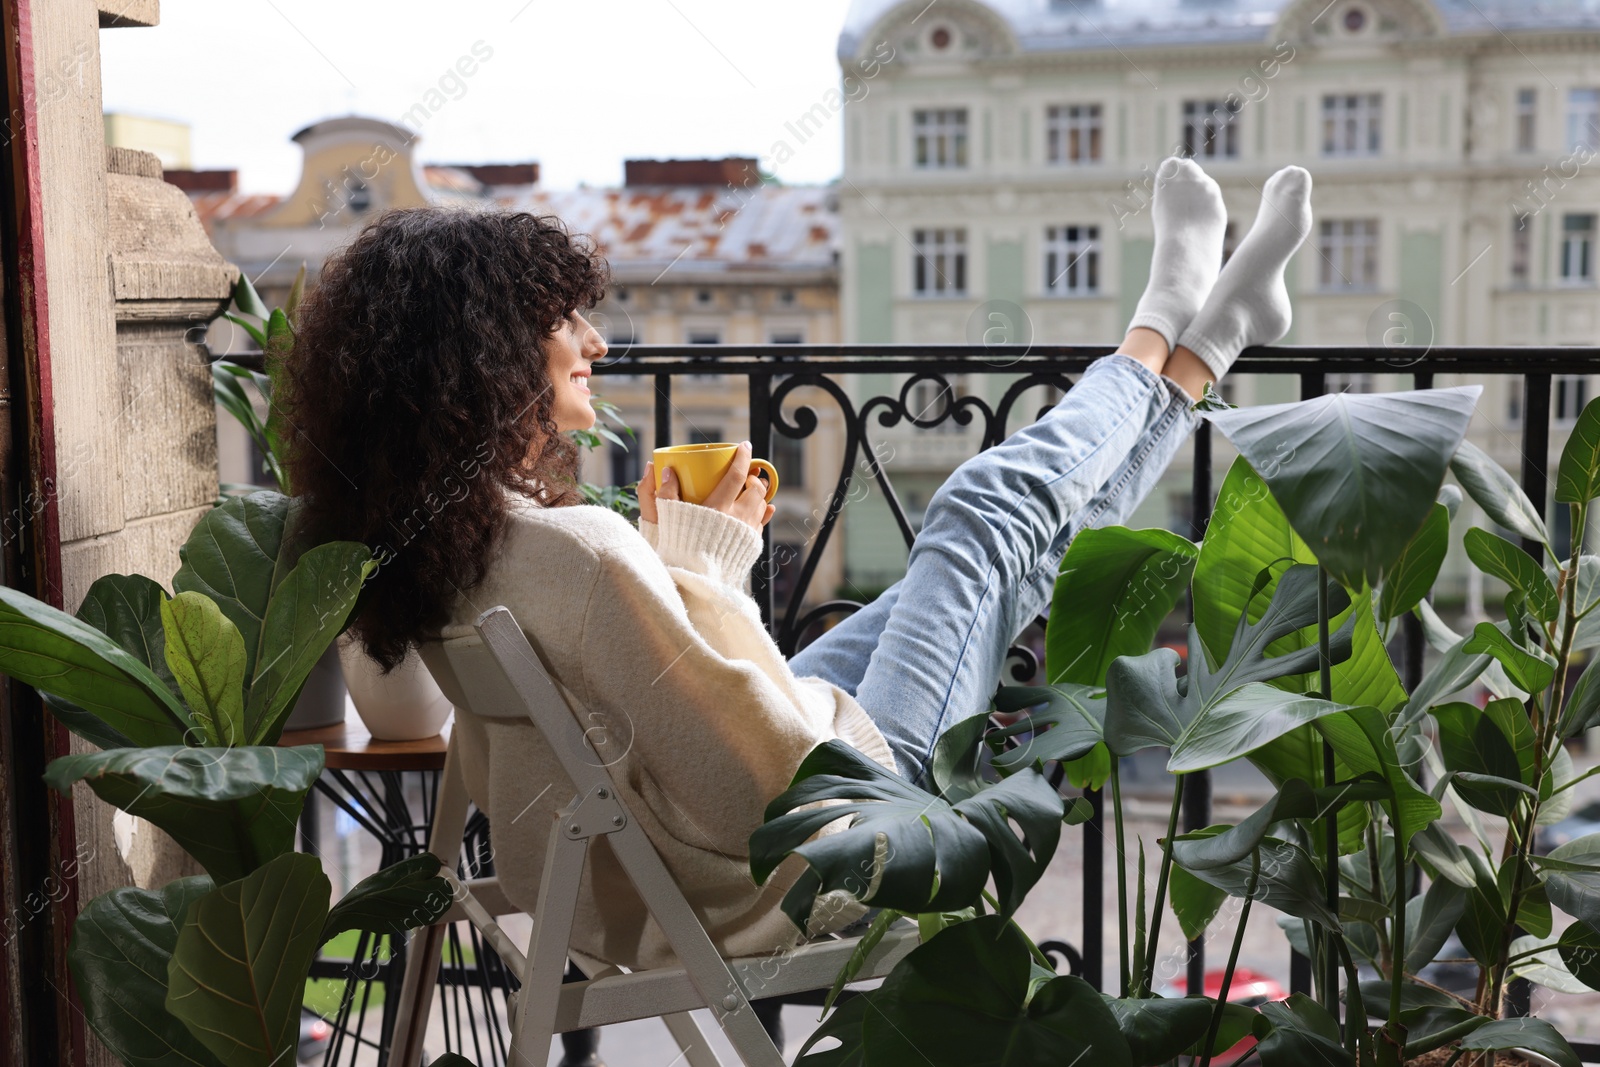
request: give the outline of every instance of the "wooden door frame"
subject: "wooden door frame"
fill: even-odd
[[[33,58],[33,0],[0,0],[0,66],[3,70],[6,116],[0,134],[6,165],[0,169],[0,337],[5,345],[0,363],[0,582],[62,609],[62,578],[54,415],[37,123],[39,100]],[[66,949],[78,908],[78,853],[71,799],[48,790],[40,776],[46,763],[70,751],[68,730],[46,712],[35,691],[0,675],[0,906],[0,1059],[32,1065],[60,1064],[82,1067],[87,1052],[84,1019],[66,962]]]

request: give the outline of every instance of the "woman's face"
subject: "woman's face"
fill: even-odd
[[[545,342],[548,376],[556,397],[551,411],[558,430],[563,432],[593,427],[597,416],[590,403],[592,396],[588,385],[591,372],[591,363],[603,357],[609,349],[600,335],[582,315],[575,310]]]

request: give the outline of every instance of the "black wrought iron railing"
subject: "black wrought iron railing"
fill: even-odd
[[[908,548],[915,530],[874,443],[896,425],[931,431],[951,421],[979,430],[979,448],[994,444],[1052,402],[1042,389],[1070,390],[1074,378],[1095,359],[1114,351],[1115,345],[821,345],[632,346],[597,365],[600,375],[644,375],[654,384],[654,447],[673,443],[675,383],[686,376],[723,375],[744,380],[749,414],[748,436],[756,455],[771,455],[776,434],[798,440],[819,432],[815,391],[795,407],[799,390],[817,390],[836,407],[844,438],[840,465],[826,504],[805,541],[785,604],[775,605],[773,543],[770,527],[751,582],[754,595],[779,647],[792,654],[815,625],[860,608],[859,602],[810,595],[820,559],[833,540],[856,478],[870,478],[881,493]],[[1240,358],[1231,376],[1288,375],[1297,380],[1300,399],[1324,394],[1333,375],[1401,375],[1394,388],[1432,388],[1441,375],[1476,381],[1512,377],[1521,383],[1519,480],[1533,502],[1547,511],[1551,470],[1552,384],[1558,376],[1600,373],[1600,347],[1504,347],[1366,348],[1339,346],[1287,346],[1250,349]],[[1083,834],[1082,942],[1076,950],[1060,946],[1075,970],[1098,987],[1103,983],[1104,849],[1099,796],[1091,796],[1096,813]],[[1210,425],[1202,425],[1192,442],[1191,537],[1202,537],[1215,499]],[[1185,829],[1199,829],[1211,823],[1211,788],[1208,773],[1190,775],[1182,812]],[[1399,662],[1408,689],[1421,679],[1424,647],[1417,619],[1408,616],[1400,637]],[[958,392],[952,376],[1012,376],[998,401]],[[869,396],[845,375],[904,375],[892,392]],[[1204,945],[1192,944],[1187,963],[1189,990],[1200,991],[1205,968]],[[1291,962],[1291,987],[1308,992],[1312,981],[1308,962],[1297,956]],[[1039,667],[1031,650],[1018,646],[1011,670],[1021,680]],[[1600,1061],[1600,1044],[1578,1046],[1586,1061]],[[1542,546],[1526,541],[1523,546],[1539,558]],[[930,385],[940,402],[924,406]]]

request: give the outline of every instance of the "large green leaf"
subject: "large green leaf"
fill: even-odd
[[[1426,893],[1412,898],[1407,902],[1406,911],[1407,934],[1404,968],[1407,973],[1416,973],[1434,961],[1450,936],[1466,906],[1466,893],[1461,887],[1446,879],[1436,879],[1430,885]]]
[[[221,1067],[226,1061],[213,1056],[166,1007],[168,966],[189,906],[214,888],[210,877],[200,876],[171,881],[159,891],[124,886],[98,896],[87,905],[74,923],[67,956],[86,1020],[103,1043],[126,1067]]]
[[[1540,509],[1534,506],[1515,479],[1487,454],[1469,441],[1463,440],[1449,463],[1451,471],[1466,492],[1496,524],[1529,539],[1548,544],[1548,537]]]
[[[1439,725],[1440,751],[1445,767],[1458,774],[1453,786],[1464,801],[1477,809],[1508,818],[1515,814],[1521,803],[1520,790],[1492,784],[1494,779],[1527,786],[1522,762],[1516,746],[1496,718],[1473,705],[1461,701],[1436,706],[1432,711]]]
[[[1519,546],[1483,529],[1472,527],[1464,534],[1464,544],[1468,557],[1482,571],[1503,581],[1513,589],[1523,594],[1534,616],[1544,623],[1553,622],[1559,614],[1560,602],[1554,585],[1536,561]]]
[[[1021,934],[1010,924],[992,915],[949,927],[904,957],[874,993],[862,1026],[867,1064],[950,1063],[973,1067],[1061,1067],[1081,1059],[1109,1067],[1130,1067],[1135,1062],[1115,1017],[1096,990],[1081,979],[1065,975],[1048,980],[1029,998],[1032,959]]]
[[[1258,475],[1241,459],[1231,467],[1218,498],[1217,510],[1207,530],[1193,582],[1195,624],[1213,662],[1230,656],[1239,618],[1248,611],[1254,621],[1276,595],[1278,582],[1291,564],[1316,564],[1316,557],[1290,525],[1281,508]],[[1369,704],[1389,712],[1406,694],[1378,631],[1369,593],[1362,593],[1353,604],[1342,590],[1330,599],[1333,629],[1349,632],[1350,651],[1336,656],[1332,671],[1333,697],[1351,705]],[[1316,646],[1317,636],[1314,627],[1283,634],[1268,646],[1267,653],[1273,657]],[[1314,657],[1301,673],[1272,678],[1272,685],[1297,692],[1321,692]]]
[[[1600,495],[1600,397],[1585,406],[1573,426],[1558,465],[1555,493],[1555,501],[1562,503],[1585,503]]]
[[[863,1024],[868,1011],[874,1009],[868,992],[841,1002],[808,1038],[796,1055],[795,1067],[864,1067],[864,1047]],[[837,1040],[840,1044],[821,1051],[812,1051],[815,1046],[830,1039]]]
[[[76,614],[77,618],[101,631],[152,670],[174,694],[180,693],[165,660],[165,640],[161,609],[168,596],[159,583],[143,575],[108,574],[98,578],[91,586]]]
[[[1481,386],[1385,394],[1335,393],[1296,403],[1219,411],[1207,415],[1265,480],[1293,526],[1332,575],[1348,588],[1376,587],[1395,564],[1430,512],[1452,455],[1465,435]]]
[[[246,679],[255,678],[262,641],[262,629],[274,588],[292,565],[285,552],[284,533],[291,514],[291,499],[277,492],[262,491],[225,501],[202,518],[179,551],[182,564],[172,579],[174,592],[196,591],[210,597],[241,633],[246,651]]]
[[[167,1010],[185,1023],[193,1035],[229,1067],[277,1067],[293,1061],[306,974],[316,954],[329,900],[330,884],[315,856],[288,852],[242,879],[216,888],[194,903],[179,934],[168,970]]]
[[[1190,1048],[1202,1043],[1207,1034],[1215,1008],[1214,1001],[1200,997],[1172,999],[1157,997],[1139,999],[1131,998],[1118,999],[1102,995],[1131,1051],[1133,1064],[1161,1064],[1172,1060]]]
[[[1572,923],[1562,934],[1556,946],[1562,961],[1569,973],[1590,989],[1600,989],[1600,932],[1580,921]]]
[[[1104,740],[1105,691],[1087,685],[1058,684],[1046,687],[1002,687],[995,699],[996,709],[1002,712],[1014,712],[1042,705],[1014,723],[990,734],[991,740],[998,741],[1021,735],[1028,735],[1015,747],[995,752],[992,764],[1003,773],[1053,760],[1065,762],[1083,757]]]
[[[1417,786],[1396,749],[1394,738],[1383,715],[1375,709],[1367,707],[1319,719],[1316,725],[1323,738],[1333,749],[1341,764],[1353,774],[1378,776],[1387,783],[1390,795],[1386,802],[1396,826],[1403,828],[1403,843],[1408,844],[1413,836],[1440,817],[1443,811],[1437,800]]]
[[[1062,561],[1056,584],[1046,640],[1046,671],[1049,682],[1103,685],[1107,667],[1117,656],[1147,652],[1159,626],[1186,591],[1199,549],[1191,541],[1166,531],[1108,527],[1082,530],[1072,541]]]
[[[1262,683],[1288,675],[1302,673],[1315,664],[1320,654],[1315,646],[1302,647],[1282,655],[1266,656],[1266,649],[1315,622],[1317,568],[1308,565],[1290,567],[1278,581],[1271,600],[1256,623],[1241,615],[1226,661],[1214,668],[1208,663],[1196,628],[1191,627],[1188,673],[1181,686],[1173,673],[1177,658],[1169,649],[1158,649],[1144,656],[1119,658],[1108,673],[1106,740],[1111,752],[1126,756],[1146,747],[1162,746],[1170,749],[1169,772],[1182,773],[1215,766],[1267,746],[1322,716],[1343,710],[1343,705],[1282,691]],[[1354,617],[1332,637],[1331,650],[1336,662],[1349,655]],[[1330,604],[1342,607],[1343,592],[1333,587]]]
[[[324,943],[346,930],[362,930],[377,934],[399,935],[409,930],[433,924],[449,910],[454,901],[452,885],[440,873],[440,863],[434,855],[425,852],[386,867],[357,883],[329,912],[321,936]]]
[[[324,766],[321,745],[288,748],[258,747],[219,749],[176,746],[112,750],[62,757],[49,763],[44,776],[47,783],[65,794],[75,781],[84,780],[100,798],[163,829],[221,884],[240,878],[293,848],[302,801]]]
[[[1544,886],[1553,905],[1600,932],[1600,834],[1591,834],[1559,846],[1543,857],[1530,857],[1537,866]]]
[[[1528,1049],[1547,1057],[1561,1067],[1581,1067],[1580,1060],[1571,1045],[1548,1021],[1530,1017],[1523,1017],[1491,1021],[1477,1028],[1461,1041],[1461,1048],[1469,1050],[1501,1050]]]
[[[1247,860],[1275,824],[1286,821],[1320,819],[1342,804],[1375,799],[1369,782],[1337,784],[1317,790],[1304,780],[1295,779],[1286,783],[1263,805],[1243,821],[1215,835],[1175,840],[1172,850],[1174,862],[1191,871],[1196,871],[1241,863]]]
[[[196,592],[183,592],[159,605],[166,640],[165,659],[209,746],[230,747],[244,742],[244,711],[245,647],[239,631],[210,599]]]
[[[343,628],[365,579],[378,568],[365,544],[341,541],[319,545],[306,551],[274,591],[261,630],[261,653],[251,679],[245,711],[246,732],[252,744],[270,744],[275,742],[311,669]]]
[[[103,749],[130,747],[137,747],[134,741],[107,724],[97,716],[69,701],[47,692],[41,692],[40,696],[46,708],[75,734]]]
[[[1398,1020],[1405,1028],[1404,1058],[1408,1061],[1445,1046],[1462,1038],[1488,1021],[1486,1017],[1477,1015],[1460,1005],[1426,1005],[1403,1010]]]
[[[1270,836],[1259,841],[1261,856],[1257,890],[1254,899],[1287,914],[1316,922],[1336,930],[1341,928],[1337,915],[1327,907],[1321,872],[1309,854],[1297,845]],[[1243,898],[1247,895],[1254,861],[1246,857],[1235,862],[1199,867],[1185,867],[1194,877],[1232,896]],[[1172,846],[1175,858],[1196,843],[1219,836],[1231,828],[1216,826],[1178,836]]]
[[[954,805],[915,787],[836,739],[815,747],[798,768],[791,787],[767,806],[764,823],[750,838],[752,875],[761,884],[791,852],[800,855],[812,869],[784,897],[782,909],[803,929],[818,891],[843,890],[867,903],[910,913],[956,910],[974,904],[992,874],[1004,913],[1010,914],[1042,874],[1059,841],[1063,810],[1061,798],[1036,771],[1022,771]],[[816,831],[840,818],[850,818],[849,828],[811,840]],[[824,799],[844,803],[797,811]],[[887,857],[880,853],[880,836],[887,846]]]
[[[1296,993],[1284,1002],[1270,1001],[1262,1005],[1254,1030],[1263,1067],[1305,1067],[1309,1063],[1320,1067],[1354,1067],[1354,1061],[1342,1042],[1338,1022],[1322,1006],[1303,994]]]
[[[1462,649],[1469,653],[1484,653],[1494,658],[1504,669],[1510,681],[1528,693],[1542,692],[1554,680],[1555,667],[1541,650],[1527,650],[1515,643],[1502,629],[1489,622],[1479,622]]]
[[[1188,942],[1200,939],[1216,916],[1227,896],[1226,892],[1197,878],[1178,864],[1170,869],[1169,898],[1173,912]]]
[[[54,694],[102,720],[108,726],[142,746],[181,742],[192,723],[186,710],[162,680],[151,669],[100,630],[15,589],[0,587],[0,672],[45,692]]]
[[[1563,708],[1560,733],[1563,738],[1572,738],[1600,724],[1600,673],[1592,662],[1578,678]]]
[[[1432,589],[1448,551],[1450,515],[1445,505],[1436,503],[1423,524],[1384,579],[1378,606],[1378,617],[1385,622],[1409,611]]]

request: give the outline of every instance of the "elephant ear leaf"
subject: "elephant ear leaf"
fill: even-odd
[[[74,923],[67,956],[85,1016],[94,1032],[120,1062],[135,1067],[220,1067],[227,1060],[217,1058],[165,1009],[168,967],[189,907],[213,889],[212,880],[204,875],[172,881],[160,890],[119,887],[93,899]]]
[[[954,804],[909,784],[841,741],[827,741],[812,751],[799,767],[791,787],[768,806],[764,823],[750,838],[752,876],[762,884],[785,857],[796,853],[811,867],[785,896],[781,907],[796,925],[805,930],[817,893],[841,890],[868,904],[910,913],[957,910],[975,903],[992,874],[1005,912],[1009,915],[1042,874],[1058,843],[1064,811],[1061,798],[1035,770],[1022,771]],[[846,817],[847,828],[812,839],[821,828]],[[799,810],[820,801],[840,801],[824,807]]]
[[[1514,478],[1493,458],[1469,441],[1462,440],[1450,462],[1450,469],[1467,494],[1478,504],[1495,524],[1526,538],[1548,545],[1548,536],[1541,510],[1534,505]]]
[[[1465,436],[1481,386],[1379,394],[1334,393],[1295,403],[1213,412],[1208,415],[1266,482],[1292,525],[1332,575],[1346,588],[1378,587],[1429,515],[1450,460]]]
[[[315,856],[289,852],[238,881],[214,889],[191,905],[168,966],[166,1010],[182,1021],[202,1044],[229,1067],[272,1067],[293,1061],[306,974],[316,954],[330,896],[330,884]]]

